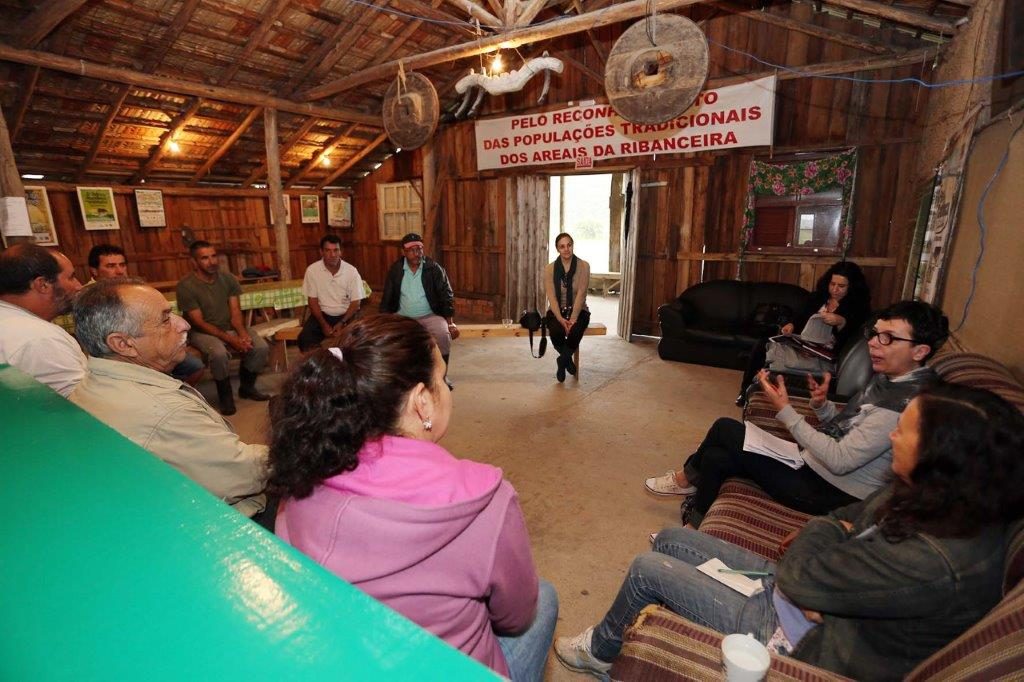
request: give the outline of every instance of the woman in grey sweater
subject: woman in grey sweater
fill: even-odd
[[[601,622],[574,638],[558,638],[555,647],[560,660],[570,668],[605,677],[621,647],[623,632],[644,606],[657,602],[693,621],[725,633],[751,633],[774,650],[856,679],[897,680],[983,617],[1000,600],[1005,540],[1009,524],[1024,517],[1024,416],[1014,406],[990,392],[951,384],[930,389],[916,397],[902,414],[891,436],[893,482],[864,500],[811,520],[803,529],[782,544],[788,547],[778,565],[736,546],[688,528],[667,529],[657,536],[653,550],[635,559],[613,605]],[[766,574],[763,591],[748,598],[699,572],[695,567],[713,558],[721,559],[729,568]]]

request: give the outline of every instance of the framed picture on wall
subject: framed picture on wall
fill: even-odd
[[[283,197],[285,220],[286,226],[291,224],[290,196],[286,194]],[[274,222],[273,215],[270,211],[270,202],[268,198],[268,220],[270,225],[272,226]]]
[[[327,195],[327,214],[328,226],[342,228],[352,227],[352,209],[351,197],[346,195]]]
[[[319,199],[318,195],[300,195],[301,223],[306,224],[320,224],[320,214]]]
[[[46,189],[41,186],[24,186],[25,196],[31,229],[36,243],[43,246],[58,246],[58,240]]]
[[[120,226],[114,202],[114,195],[111,188],[97,187],[76,187],[81,213],[86,230],[119,230]]]
[[[137,189],[134,190],[140,227],[166,227],[166,217],[162,197],[162,192],[159,190]]]

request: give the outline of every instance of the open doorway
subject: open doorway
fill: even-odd
[[[606,325],[609,335],[616,335],[622,286],[622,230],[625,214],[625,190],[627,173],[556,175],[550,178],[549,262],[558,257],[553,238],[561,232],[568,232],[573,238],[575,255],[591,264],[591,278],[587,302],[591,312],[591,320]]]

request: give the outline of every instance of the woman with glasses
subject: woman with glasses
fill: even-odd
[[[841,409],[826,398],[831,377],[827,372],[820,382],[809,376],[810,405],[821,425],[815,427],[798,414],[790,403],[782,377],[773,378],[764,369],[758,376],[759,386],[799,448],[798,469],[746,448],[746,426],[741,422],[723,417],[716,421],[697,450],[687,459],[682,470],[649,479],[644,483],[650,492],[661,495],[681,495],[687,498],[683,505],[684,522],[697,527],[728,477],[750,478],[783,505],[809,514],[822,514],[843,505],[862,500],[889,481],[892,453],[888,436],[906,405],[919,391],[939,381],[936,374],[923,363],[936,352],[948,336],[948,322],[939,309],[920,301],[902,301],[879,313],[869,330],[873,338],[867,344],[874,374],[868,384]]]
[[[559,659],[570,668],[604,677],[621,650],[623,632],[647,604],[661,604],[689,620],[724,633],[750,633],[776,651],[857,680],[897,680],[981,619],[1001,598],[1004,550],[1009,527],[1024,514],[1024,417],[1014,406],[991,392],[950,384],[924,391],[911,402],[890,434],[892,481],[866,499],[810,520],[802,530],[783,541],[784,554],[778,564],[706,534],[683,528],[666,529],[655,538],[653,551],[636,557],[613,604],[599,623],[576,636],[559,638],[554,646]],[[715,557],[734,570],[765,574],[764,591],[748,598],[700,573],[695,567]],[[892,334],[891,347],[902,343],[892,331],[880,330],[876,340]]]

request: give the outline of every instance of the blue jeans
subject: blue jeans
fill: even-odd
[[[551,647],[558,611],[558,596],[553,586],[542,578],[539,582],[537,610],[533,623],[523,633],[513,636],[498,636],[497,639],[509,669],[511,680],[515,682],[532,682],[542,680],[548,652]]]
[[[768,641],[776,629],[776,615],[772,602],[773,578],[764,578],[765,591],[748,598],[698,571],[696,566],[716,557],[730,568],[744,570],[760,570],[774,572],[775,564],[747,550],[689,528],[669,528],[657,535],[652,552],[642,554],[634,560],[610,610],[595,628],[592,641],[592,652],[599,659],[611,663],[618,655],[622,646],[622,635],[644,607],[651,604],[660,604],[687,619],[726,634],[751,632],[762,644]]]

